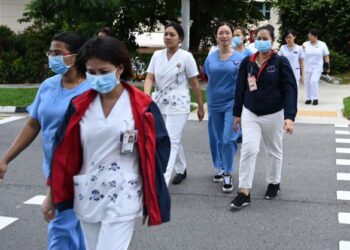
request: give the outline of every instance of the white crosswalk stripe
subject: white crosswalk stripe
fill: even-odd
[[[4,228],[18,220],[18,218],[10,217],[0,216],[0,230]]]
[[[31,205],[41,205],[43,202],[46,196],[44,195],[39,195],[35,196],[28,200],[24,202],[24,204]]]
[[[3,124],[4,124],[14,121],[25,118],[25,116],[10,116],[8,117],[1,117],[0,121],[0,125]]]

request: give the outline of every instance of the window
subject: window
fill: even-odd
[[[256,8],[260,11],[265,18],[265,19],[269,20],[270,19],[271,9],[271,3],[261,2],[255,2],[254,4]]]

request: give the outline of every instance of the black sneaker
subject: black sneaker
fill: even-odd
[[[312,104],[314,105],[318,105],[318,100],[316,99],[314,100],[313,100]]]
[[[246,206],[250,205],[250,193],[247,195],[243,194],[245,193],[238,192],[238,195],[234,198],[230,204],[231,208],[239,209]]]
[[[217,183],[222,182],[223,182],[223,178],[224,170],[222,170],[218,172],[213,178],[213,182]]]
[[[223,182],[222,191],[226,193],[231,193],[233,191],[233,187],[232,176],[229,174],[224,174],[223,177]]]
[[[184,170],[186,171],[182,174],[178,173],[177,172],[172,181],[172,184],[176,185],[181,183],[185,178],[186,180],[187,174],[187,170]]]
[[[269,184],[265,195],[265,198],[269,200],[276,198],[276,197],[278,194],[280,190],[280,184]]]
[[[305,104],[309,105],[307,104],[311,104],[311,100],[307,100],[306,99]]]

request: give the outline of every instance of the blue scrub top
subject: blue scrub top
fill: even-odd
[[[244,59],[246,56],[250,56],[254,53],[248,48],[244,48],[241,52],[238,52],[236,49],[236,52],[240,53],[243,57]]]
[[[39,122],[41,127],[43,157],[43,170],[45,177],[48,177],[50,172],[50,165],[52,152],[52,148],[56,131],[63,119],[63,118],[71,99],[76,96],[90,89],[90,84],[86,80],[73,89],[69,89],[63,88],[61,82],[63,76],[59,74],[45,80],[41,85],[32,104],[27,109],[31,117]]]
[[[207,97],[207,101],[209,112],[225,112],[233,109],[236,86],[236,82],[238,74],[239,66],[244,57],[236,51],[225,61],[221,60],[219,54],[219,49],[209,55],[206,59],[203,68],[204,73],[208,76]]]

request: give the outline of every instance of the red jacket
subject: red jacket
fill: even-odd
[[[140,161],[140,168],[143,179],[144,205],[144,215],[148,215],[149,220],[149,225],[157,225],[166,222],[170,220],[170,198],[163,174],[166,169],[170,153],[170,141],[165,126],[164,122],[158,108],[151,98],[136,88],[125,83],[122,83],[124,88],[129,93],[135,125],[138,132],[138,146]],[[51,165],[51,171],[48,183],[51,186],[54,203],[59,212],[73,207],[74,193],[73,176],[79,174],[82,164],[82,151],[80,135],[80,121],[91,103],[98,94],[95,90],[89,90],[71,101],[62,124],[56,134]]]

